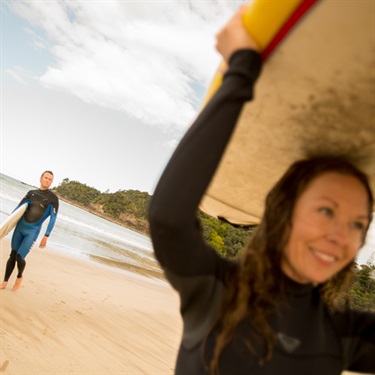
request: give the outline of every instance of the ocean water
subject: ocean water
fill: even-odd
[[[60,200],[57,221],[46,246],[71,254],[89,258],[108,265],[144,274],[152,277],[161,278],[161,271],[153,255],[151,240],[146,236],[106,220],[77,207]],[[36,188],[0,173],[0,222],[4,221],[11,213],[28,191]],[[38,239],[34,247],[38,245],[45,231],[49,218],[44,223]],[[11,240],[12,231],[6,236]]]

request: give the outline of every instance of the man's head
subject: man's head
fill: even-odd
[[[49,189],[53,181],[54,176],[52,171],[44,171],[41,176],[40,179],[40,188],[41,190],[45,190]]]

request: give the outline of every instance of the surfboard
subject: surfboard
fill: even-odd
[[[262,217],[265,196],[292,162],[311,155],[349,155],[356,164],[369,175],[373,189],[375,185],[375,56],[374,52],[375,4],[372,0],[355,1],[321,0],[309,8],[284,34],[264,60],[263,72],[255,88],[255,100],[245,105],[232,138],[216,173],[201,203],[201,210],[215,217],[222,217],[231,223],[247,225],[257,224]],[[256,20],[258,27],[249,32],[255,40],[266,40],[261,49],[262,54],[286,25],[291,24],[298,8],[304,1],[296,2],[288,11],[276,13],[273,5],[292,4],[287,1],[253,0],[247,16],[250,24]],[[270,12],[276,17],[273,35],[264,37],[270,26]],[[207,95],[208,99],[221,83],[216,75]],[[277,14],[283,14],[278,19]]]
[[[29,204],[25,203],[24,203],[13,212],[0,226],[0,240],[4,237],[16,226],[18,222],[25,212]]]

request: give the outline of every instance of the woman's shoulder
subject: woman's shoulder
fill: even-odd
[[[361,335],[362,333],[367,335],[372,333],[374,342],[375,342],[375,312],[361,310],[348,308],[348,309],[342,311],[334,312],[330,312],[331,318],[337,330],[346,336]]]

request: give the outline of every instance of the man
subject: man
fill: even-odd
[[[1,290],[7,287],[8,281],[17,263],[18,272],[16,281],[12,288],[13,291],[20,289],[23,278],[23,274],[26,264],[25,259],[37,239],[43,224],[46,219],[50,217],[49,223],[44,236],[41,241],[39,247],[45,249],[48,238],[55,224],[59,205],[58,197],[49,189],[53,181],[53,173],[50,171],[44,171],[40,178],[40,189],[29,191],[19,204],[16,209],[24,203],[28,203],[28,208],[17,224],[12,237],[11,244],[11,253],[6,265],[4,280],[0,287]]]

